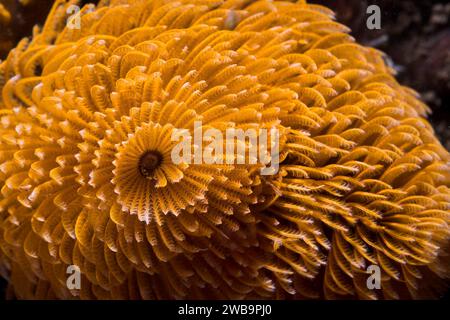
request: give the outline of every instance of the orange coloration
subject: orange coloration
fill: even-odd
[[[5,25],[9,24],[11,19],[11,15],[9,11],[0,3],[0,25]]]
[[[347,33],[348,29],[333,20],[333,13],[325,7],[303,3],[236,0],[134,0],[111,0],[81,9],[81,29],[66,28],[66,10],[71,3],[57,0],[42,29],[35,31],[32,40],[23,39],[0,66],[0,269],[18,298],[72,298],[66,284],[68,265],[78,265],[83,275],[79,298],[144,298],[345,298],[378,299],[433,297],[443,288],[450,271],[447,260],[450,229],[449,153],[440,145],[424,117],[428,109],[410,89],[400,86],[385,65],[381,52],[358,45]],[[169,140],[174,129],[194,130],[194,121],[202,121],[204,128],[266,129],[276,126],[281,132],[279,173],[262,177],[258,165],[174,164],[169,156],[175,142]],[[381,290],[368,290],[366,268],[374,263],[382,269]]]

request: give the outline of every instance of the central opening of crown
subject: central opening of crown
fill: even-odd
[[[147,151],[140,157],[138,167],[139,167],[139,171],[142,176],[147,178],[148,177],[152,176],[153,173],[156,168],[161,164],[162,160],[162,156],[160,152],[156,151]]]

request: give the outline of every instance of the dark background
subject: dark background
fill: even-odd
[[[397,79],[403,84],[411,87],[420,93],[423,100],[432,108],[432,113],[429,118],[443,144],[450,150],[450,109],[450,4],[448,0],[310,0],[311,3],[323,4],[331,8],[336,12],[338,21],[350,27],[353,35],[359,43],[377,48],[388,54],[388,61],[397,71]],[[6,25],[0,23],[0,59],[4,59],[8,53],[22,37],[31,35],[33,26],[37,24],[42,25],[54,1],[46,0],[0,0],[0,4],[4,5],[11,13],[11,22]],[[380,30],[369,30],[366,26],[367,16],[366,12],[367,6],[375,4],[380,7],[382,15]],[[6,282],[0,278],[0,298],[5,296]],[[84,3],[97,1],[80,1]],[[448,293],[445,298],[450,298]]]
[[[411,87],[420,93],[423,100],[432,108],[432,114],[429,118],[442,142],[449,151],[450,149],[450,41],[450,1],[446,0],[311,0],[310,2],[326,5],[331,8],[337,13],[337,20],[352,28],[352,35],[362,44],[378,48],[388,54],[390,62],[397,71],[397,78],[401,84]],[[366,10],[368,6],[374,4],[379,5],[382,14],[381,30],[369,30],[366,26],[367,17]]]

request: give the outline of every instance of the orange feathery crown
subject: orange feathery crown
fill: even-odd
[[[443,288],[449,275],[450,195],[449,153],[441,146],[424,117],[428,110],[413,91],[398,84],[377,50],[359,45],[348,34],[348,28],[334,21],[333,12],[325,7],[298,2],[231,0],[112,0],[84,6],[80,12],[80,29],[67,25],[68,8],[77,2],[56,0],[43,28],[35,28],[32,39],[23,39],[0,65],[0,273],[9,280],[12,293],[18,298],[119,298],[123,299],[196,298],[340,298],[383,299],[433,297]],[[184,129],[193,134],[196,120],[205,128],[266,129],[274,127],[280,131],[280,170],[274,175],[261,175],[257,164],[175,164],[170,157],[173,130]],[[81,272],[81,289],[75,292],[66,287],[67,266],[77,265]],[[381,290],[370,290],[366,284],[370,264],[381,267]]]

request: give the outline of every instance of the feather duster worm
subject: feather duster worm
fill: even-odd
[[[23,39],[0,66],[1,109],[0,146],[0,259],[3,273],[17,298],[116,298],[127,299],[188,298],[339,298],[384,299],[433,297],[443,288],[450,271],[447,257],[450,228],[449,153],[440,145],[424,117],[428,110],[410,89],[398,85],[379,51],[358,45],[327,8],[311,4],[271,1],[223,0],[136,1],[112,0],[80,9],[81,29],[66,27],[67,9],[74,2],[56,1],[42,29],[36,29],[31,40]],[[279,173],[263,177],[255,165],[174,164],[167,155],[173,147],[169,138],[174,129],[185,129],[192,133],[197,119],[207,128],[278,128],[281,132]],[[69,265],[81,268],[81,290],[72,293],[65,284]],[[377,265],[382,269],[381,290],[369,290],[366,284],[369,265]]]

